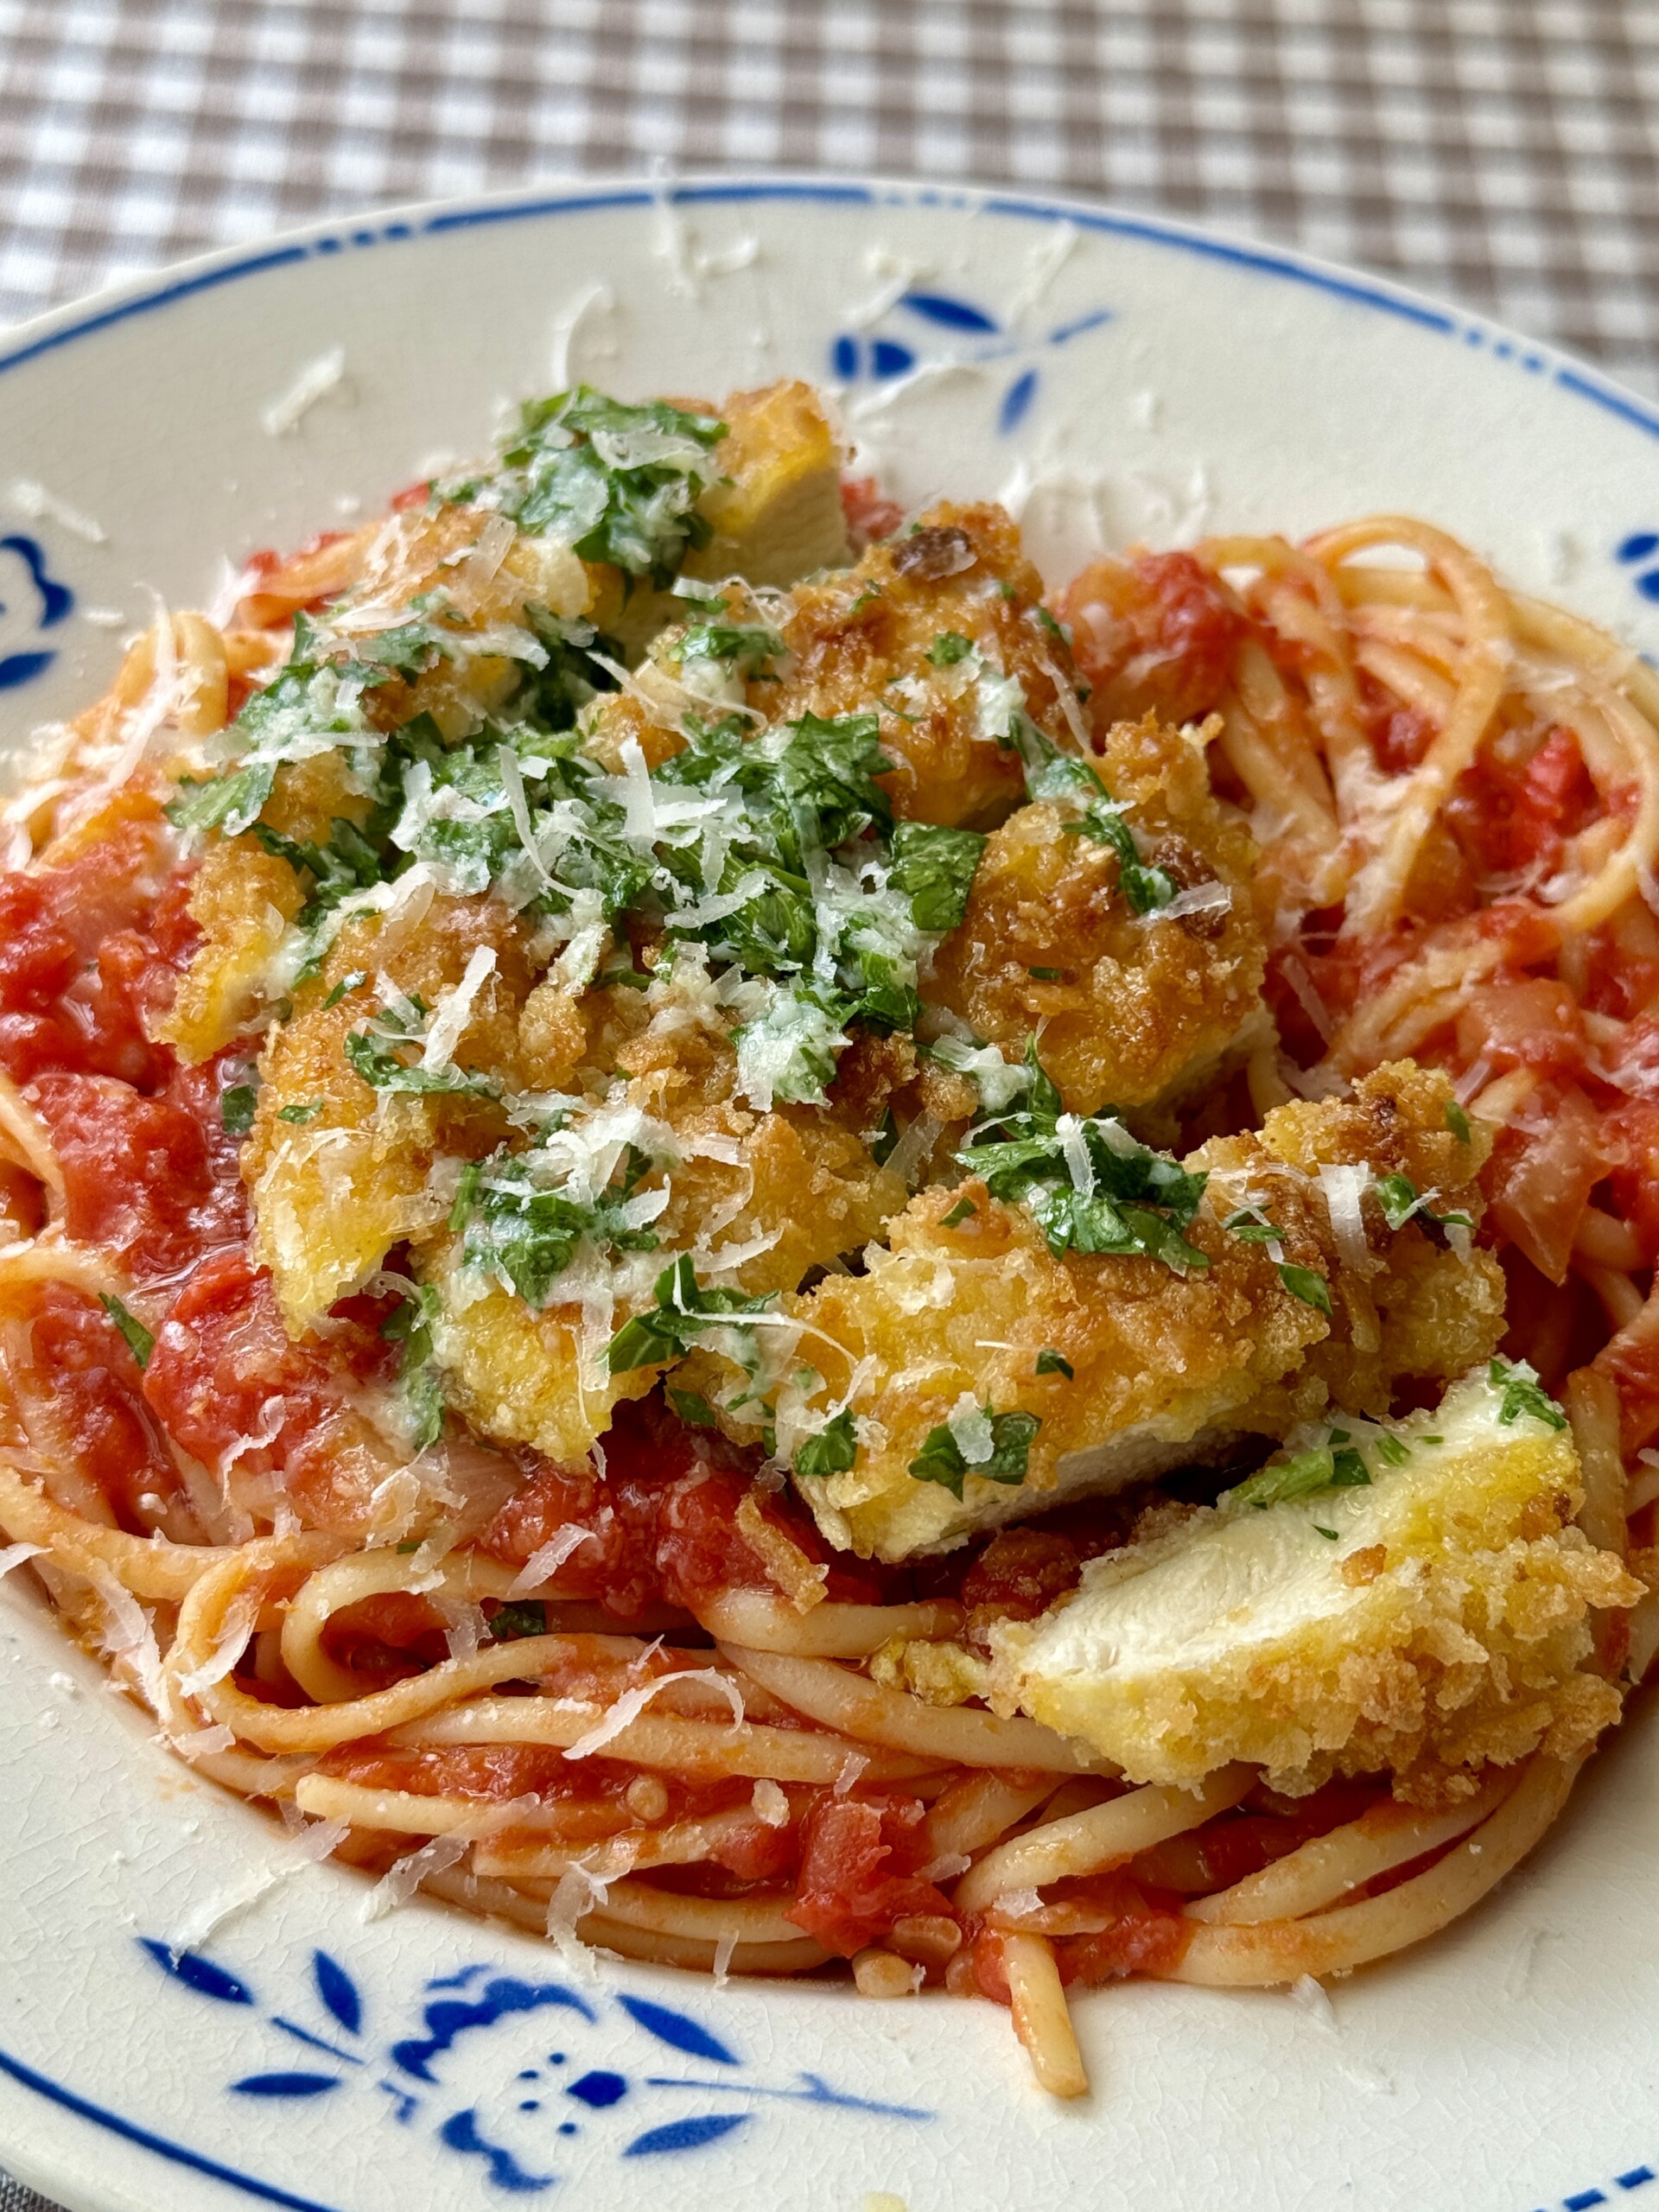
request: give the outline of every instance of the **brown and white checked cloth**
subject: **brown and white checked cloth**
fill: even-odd
[[[305,219],[404,200],[606,172],[784,167],[1001,181],[1105,196],[1126,207],[1196,218],[1395,273],[1589,355],[1648,391],[1659,393],[1659,4],[1652,0],[0,0],[0,321],[18,319],[117,276]],[[41,2201],[0,2176],[0,2212],[41,2212]]]

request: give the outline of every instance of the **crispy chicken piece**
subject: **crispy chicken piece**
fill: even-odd
[[[530,986],[521,928],[497,901],[436,899],[417,927],[388,929],[376,918],[350,922],[340,931],[321,977],[298,988],[293,1019],[272,1028],[261,1063],[262,1090],[242,1170],[254,1198],[257,1254],[270,1268],[285,1322],[296,1336],[373,1274],[392,1243],[429,1231],[448,1213],[453,1190],[433,1173],[440,1157],[475,1158],[489,1152],[508,1132],[500,1108],[486,1099],[461,1095],[400,1095],[373,1090],[346,1060],[344,1040],[381,1001],[372,980],[327,1004],[334,985],[353,974],[385,976],[434,1007],[459,984],[474,950],[487,947],[495,963],[476,995],[453,1058],[461,1068],[516,1075],[519,1014]]]
[[[736,1099],[737,1059],[722,1025],[700,1019],[696,1001],[671,985],[648,994],[652,1019],[640,1033],[616,1048],[615,1066],[628,1080],[625,1103],[667,1136],[678,1157],[664,1172],[670,1200],[652,1225],[659,1249],[624,1260],[599,1289],[598,1319],[584,1331],[583,1306],[572,1301],[537,1312],[459,1265],[460,1238],[442,1237],[417,1255],[417,1268],[437,1287],[443,1307],[434,1340],[451,1402],[474,1427],[496,1438],[531,1443],[558,1462],[582,1459],[608,1426],[613,1403],[652,1387],[655,1367],[609,1376],[602,1357],[611,1334],[632,1313],[652,1304],[654,1281],[674,1252],[692,1252],[700,1281],[733,1285],[747,1294],[794,1290],[808,1272],[876,1236],[906,1199],[899,1177],[875,1163],[861,1138],[833,1112],[795,1105],[759,1114]],[[661,1185],[662,1170],[642,1179],[642,1190]]]
[[[986,828],[1003,817],[1025,793],[1020,752],[1007,741],[1008,704],[1000,678],[1014,679],[1030,716],[1053,742],[1073,753],[1085,750],[1070,650],[1041,606],[1041,580],[1022,554],[1018,529],[1000,507],[944,504],[929,511],[912,534],[870,546],[855,568],[798,586],[779,626],[794,660],[781,681],[752,687],[751,702],[775,721],[862,712],[879,705],[882,748],[897,765],[889,785],[895,813],[902,818]]]
[[[1091,1560],[1080,1589],[1033,1623],[1003,1623],[992,1630],[991,1696],[999,1712],[1023,1711],[1092,1746],[1136,1783],[1188,1783],[1236,1759],[1262,1764],[1275,1788],[1306,1792],[1332,1774],[1393,1773],[1398,1796],[1430,1802],[1468,1793],[1481,1765],[1508,1765],[1538,1751],[1569,1758],[1619,1717],[1618,1688],[1590,1671],[1592,1609],[1629,1607],[1643,1592],[1614,1553],[1596,1549],[1571,1522],[1584,1502],[1577,1458],[1562,1416],[1516,1406],[1483,1368],[1455,1384],[1436,1410],[1348,1433],[1370,1479],[1255,1507],[1248,1486],[1170,1531]]]
[[[1462,1257],[1414,1218],[1390,1234],[1376,1198],[1356,1195],[1372,1174],[1404,1173],[1441,1209],[1479,1210],[1474,1179],[1491,1144],[1484,1130],[1462,1145],[1444,1120],[1452,1090],[1443,1074],[1402,1062],[1360,1080],[1351,1099],[1278,1109],[1258,1134],[1212,1141],[1183,1164],[1211,1176],[1202,1211],[1186,1235],[1211,1263],[1182,1276],[1153,1257],[1052,1253],[1028,1209],[993,1200],[979,1181],[921,1193],[865,1256],[866,1274],[830,1275],[789,1308],[806,1327],[798,1351],[824,1378],[806,1400],[799,1434],[845,1401],[856,1416],[857,1457],[849,1471],[796,1478],[825,1533],[836,1545],[889,1561],[953,1547],[975,1531],[1031,1515],[1071,1496],[1113,1491],[1176,1465],[1221,1462],[1249,1435],[1281,1436],[1332,1406],[1382,1414],[1406,1376],[1447,1379],[1491,1351],[1502,1328],[1503,1277],[1493,1258],[1477,1249]],[[1023,1480],[959,1474],[963,1492],[911,1472],[936,1430],[950,1426],[976,1449],[976,1411],[1035,1415]],[[1255,1203],[1280,1232],[1285,1262],[1327,1281],[1332,1319],[1285,1285],[1272,1249],[1223,1229],[1227,1216]],[[696,1385],[717,1399],[721,1376]]]
[[[708,485],[698,504],[713,532],[709,543],[686,558],[685,572],[711,581],[736,574],[764,585],[785,586],[820,568],[847,559],[850,550],[840,493],[841,449],[816,392],[798,379],[730,395],[723,404],[687,403],[718,415],[728,429],[715,451],[721,480]],[[403,602],[437,583],[468,585],[463,558],[489,517],[458,505],[429,515],[420,506],[314,546],[261,576],[238,606],[237,620],[257,626],[285,622],[297,611],[346,591],[397,590]],[[684,611],[669,594],[628,589],[628,580],[607,565],[582,563],[569,550],[545,540],[521,539],[502,565],[500,582],[485,575],[488,556],[472,573],[481,609],[487,605],[499,620],[531,597],[566,615],[592,614],[601,628],[638,652],[655,628]]]
[[[1077,830],[1077,810],[1046,802],[1023,807],[991,835],[976,874],[963,921],[937,955],[929,994],[1015,1061],[1031,1034],[1041,1032],[1043,1061],[1071,1110],[1090,1115],[1108,1103],[1128,1110],[1151,1109],[1213,1084],[1224,1064],[1268,1031],[1260,992],[1266,952],[1249,891],[1256,850],[1241,817],[1211,795],[1200,742],[1147,718],[1109,730],[1098,766],[1113,798],[1124,804],[1144,861],[1165,871],[1182,891],[1211,899],[1191,911],[1135,912],[1121,888],[1119,857],[1109,845]]]

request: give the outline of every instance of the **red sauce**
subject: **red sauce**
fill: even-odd
[[[858,479],[843,478],[841,486],[841,499],[849,533],[855,551],[861,551],[870,543],[893,536],[903,520],[904,509],[881,493],[877,480],[873,476]]]
[[[349,1398],[353,1382],[390,1381],[398,1356],[365,1321],[341,1318],[327,1343],[314,1336],[290,1341],[276,1307],[270,1277],[238,1246],[213,1254],[194,1268],[161,1331],[143,1382],[147,1402],[185,1449],[215,1471],[232,1464],[246,1477],[280,1474],[282,1491],[308,1527],[347,1527],[365,1505],[368,1488],[389,1467]]]
[[[1119,1876],[1112,1901],[1120,1916],[1103,1932],[1058,1942],[1055,1951],[1062,1980],[1088,1986],[1138,1974],[1157,1975],[1169,1973],[1180,1963],[1191,1944],[1197,1923],[1183,1916],[1179,1899],[1167,1893],[1146,1890],[1128,1876]]]
[[[751,1484],[748,1470],[709,1456],[721,1448],[693,1436],[650,1401],[620,1406],[605,1440],[607,1473],[602,1480],[587,1470],[567,1471],[543,1465],[505,1508],[481,1540],[481,1548],[500,1559],[521,1564],[567,1526],[580,1525],[592,1532],[558,1571],[562,1595],[599,1602],[624,1620],[661,1603],[695,1608],[699,1600],[729,1588],[775,1588],[764,1564],[736,1529],[736,1512]],[[759,1494],[763,1515],[815,1562],[829,1563],[827,1596],[847,1602],[879,1602],[883,1588],[882,1572],[831,1551],[803,1507],[782,1492]]]
[[[141,1370],[115,1323],[99,1301],[60,1281],[37,1284],[0,1319],[0,1338],[11,1395],[32,1446],[52,1463],[73,1465],[103,1492],[118,1527],[144,1535],[156,1526],[158,1516],[138,1504],[146,1493],[168,1503],[178,1497],[178,1476],[143,1397]]]
[[[169,881],[161,847],[160,810],[145,808],[66,866],[37,874],[0,874],[0,1068],[22,1084],[46,1071],[69,1071],[109,1076],[148,1091],[160,1085],[175,1063],[171,1052],[149,1042],[143,1017],[170,1001],[176,963],[187,956],[194,932],[185,909],[188,879]]]
[[[897,1919],[912,1915],[949,1915],[952,1908],[939,1890],[916,1872],[927,1858],[925,1806],[912,1797],[836,1798],[831,1795],[821,1798],[807,1816],[796,1900],[785,1915],[832,1953],[849,1957],[889,1931]]]
[[[1249,626],[1223,585],[1189,553],[1179,552],[1098,563],[1083,571],[1058,596],[1056,611],[1071,628],[1076,664],[1094,690],[1091,709],[1102,728],[1120,718],[1137,718],[1151,709],[1175,724],[1198,718],[1215,708],[1229,686],[1236,651]]]

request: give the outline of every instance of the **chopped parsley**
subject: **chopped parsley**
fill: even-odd
[[[774,631],[760,626],[698,622],[687,625],[672,646],[682,663],[699,658],[733,664],[748,675],[771,659],[782,657],[785,651],[784,640]]]
[[[957,1227],[976,1213],[977,1209],[973,1200],[964,1197],[955,1204],[941,1218],[941,1226],[948,1229]]]
[[[412,1448],[419,1453],[437,1441],[442,1432],[446,1402],[434,1363],[432,1326],[441,1310],[438,1294],[431,1285],[410,1285],[401,1294],[400,1303],[381,1325],[381,1338],[403,1345],[398,1379],[410,1408],[413,1427]]]
[[[1033,980],[1044,982],[1058,982],[1064,979],[1065,970],[1061,968],[1051,966],[1032,966],[1027,969],[1027,975]]]
[[[906,821],[896,824],[893,840],[892,884],[909,898],[912,919],[918,929],[931,933],[949,931],[961,925],[976,870],[987,841],[983,835],[969,830]]]
[[[276,1118],[283,1122],[297,1125],[308,1124],[323,1111],[326,1102],[321,1098],[315,1098],[308,1102],[291,1103],[277,1109]]]
[[[1329,1319],[1332,1313],[1328,1282],[1316,1270],[1279,1258],[1274,1262],[1283,1288]],[[1283,1232],[1259,1206],[1239,1208],[1225,1218],[1222,1228],[1243,1242],[1282,1247]]]
[[[489,1634],[493,1641],[520,1640],[546,1633],[546,1614],[544,1602],[538,1600],[522,1600],[502,1603],[489,1620]]]
[[[1327,1443],[1265,1466],[1226,1494],[1229,1504],[1262,1510],[1330,1488],[1369,1486],[1372,1479],[1361,1454],[1351,1447],[1334,1449]]]
[[[608,563],[663,588],[671,582],[685,553],[708,544],[712,529],[696,505],[702,493],[719,475],[712,450],[727,434],[723,422],[657,401],[629,406],[582,385],[522,408],[518,430],[503,451],[501,469],[492,477],[442,486],[439,497],[462,501],[481,494],[528,532],[548,535],[569,545],[585,561]]]
[[[1396,1232],[1414,1217],[1437,1242],[1444,1242],[1446,1230],[1455,1228],[1472,1232],[1473,1218],[1465,1211],[1435,1214],[1429,1207],[1427,1197],[1420,1196],[1413,1181],[1402,1173],[1391,1173],[1376,1179],[1373,1187],[1389,1230]]]
[[[1448,1100],[1444,1109],[1446,1125],[1462,1144],[1468,1145],[1472,1141],[1471,1127],[1466,1111],[1454,1100]]]
[[[1281,1262],[1276,1264],[1281,1283],[1289,1294],[1329,1319],[1333,1315],[1328,1281],[1325,1277],[1313,1269],[1293,1262]]]
[[[602,1250],[651,1252],[660,1243],[654,1231],[629,1219],[630,1188],[607,1188],[588,1201],[573,1197],[545,1179],[540,1170],[548,1155],[533,1150],[518,1153],[502,1151],[463,1170],[450,1217],[450,1226],[463,1233],[463,1262],[504,1282],[535,1312],[546,1306],[553,1283],[569,1268],[584,1241]]]
[[[1035,1372],[1039,1376],[1058,1373],[1068,1380],[1074,1379],[1074,1366],[1058,1351],[1046,1346],[1038,1352],[1035,1365]]]
[[[1316,1533],[1321,1536],[1333,1541],[1338,1541],[1338,1532],[1322,1524],[1313,1524]]]
[[[665,1393],[676,1414],[684,1426],[690,1428],[712,1429],[718,1427],[718,1415],[707,1399],[698,1393],[671,1388]]]
[[[699,1286],[690,1255],[683,1254],[659,1275],[655,1286],[655,1306],[625,1323],[612,1339],[607,1354],[608,1368],[613,1376],[674,1360],[684,1355],[696,1338],[714,1328],[743,1325],[744,1318],[767,1312],[775,1303],[775,1293],[749,1298],[736,1290]]]
[[[948,631],[936,637],[927,652],[926,658],[936,666],[950,666],[960,663],[975,650],[972,641],[960,633]]]
[[[1103,797],[1092,801],[1080,820],[1065,824],[1065,834],[1084,836],[1109,847],[1118,859],[1119,885],[1132,912],[1141,916],[1168,905],[1177,896],[1177,885],[1164,869],[1144,862],[1118,803]]]
[[[969,1130],[969,1143],[954,1157],[968,1173],[982,1178],[994,1198],[1024,1205],[1040,1224],[1051,1251],[1142,1255],[1161,1261],[1179,1273],[1209,1268],[1209,1257],[1184,1238],[1202,1200],[1207,1175],[1185,1172],[1173,1159],[1141,1145],[1113,1116],[1084,1119],[1065,1113],[1060,1092],[1039,1064],[1033,1038],[1027,1048],[1027,1107],[981,1121]]]
[[[181,779],[180,794],[164,810],[175,827],[188,830],[217,830],[228,837],[246,832],[257,817],[272,791],[277,763],[269,759],[233,771],[213,780]]]
[[[844,1408],[816,1433],[804,1440],[794,1452],[793,1471],[799,1476],[823,1477],[851,1470],[856,1458],[856,1439],[853,1415],[849,1408]]]
[[[252,1083],[228,1086],[219,1096],[221,1124],[226,1134],[238,1136],[246,1135],[251,1128],[257,1108],[257,1089]]]
[[[339,980],[329,991],[323,1002],[325,1010],[332,1008],[367,981],[366,970],[354,969]]]
[[[1556,1430],[1566,1430],[1569,1424],[1562,1408],[1543,1390],[1535,1370],[1524,1361],[1513,1363],[1495,1356],[1488,1365],[1490,1387],[1503,1393],[1499,1414],[1500,1425],[1510,1425],[1523,1413]]]
[[[99,1293],[100,1302],[120,1333],[141,1370],[147,1367],[155,1347],[155,1336],[130,1311],[118,1296],[109,1293]]]
[[[969,1462],[950,1426],[937,1426],[927,1434],[919,1453],[909,1464],[908,1472],[916,1479],[941,1484],[960,1501],[963,1497],[964,1478],[969,1474],[1007,1486],[1021,1484],[1027,1478],[1029,1448],[1040,1426],[1040,1417],[1021,1409],[996,1414],[988,1406],[982,1410],[989,1425],[990,1451],[987,1459]]]
[[[349,1034],[344,1040],[344,1054],[354,1071],[372,1088],[380,1092],[416,1095],[465,1095],[493,1098],[499,1096],[496,1084],[486,1076],[466,1072],[449,1064],[430,1070],[399,1058],[392,1045],[378,1041],[372,1034],[360,1032]]]

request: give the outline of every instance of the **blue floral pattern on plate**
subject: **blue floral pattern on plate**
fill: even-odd
[[[1000,391],[995,418],[998,435],[1008,436],[1026,420],[1039,394],[1041,358],[1046,353],[1112,322],[1115,310],[1104,306],[1068,319],[1034,340],[1020,336],[985,307],[955,294],[906,289],[876,321],[886,326],[896,318],[899,328],[884,327],[870,334],[844,330],[835,334],[829,345],[829,373],[842,385],[886,383],[922,370],[956,364],[984,369],[1003,361],[1012,365],[1012,378]],[[923,354],[917,323],[967,342],[948,355]]]
[[[0,537],[0,693],[16,689],[41,676],[58,657],[55,644],[41,644],[41,634],[57,629],[73,610],[75,597],[70,588],[51,574],[46,552],[35,537],[16,533]]]
[[[692,2014],[632,1992],[575,1988],[561,1980],[531,1980],[478,1963],[424,1984],[394,2033],[384,2037],[357,1978],[328,1951],[311,1953],[308,1986],[284,2011],[266,2008],[247,1978],[213,1960],[145,1937],[140,1947],[181,1991],[229,2008],[241,2008],[303,2051],[305,2062],[260,2066],[226,2082],[227,2096],[266,2102],[319,2100],[371,2088],[378,2113],[402,2127],[423,2129],[496,2190],[524,2196],[551,2190],[561,2178],[561,2154],[639,2159],[701,2151],[750,2126],[766,2106],[807,2104],[891,2121],[925,2123],[935,2115],[917,2107],[877,2101],[837,2089],[817,2073],[802,2072],[783,2083],[755,2078],[728,2038]],[[627,2073],[584,2063],[581,2047],[588,2031],[620,2013],[637,2033],[641,2058]]]

